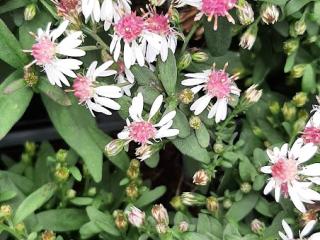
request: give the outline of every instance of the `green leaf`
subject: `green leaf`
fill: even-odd
[[[162,196],[166,191],[166,187],[164,186],[158,186],[152,190],[143,192],[142,194],[135,203],[136,206],[141,208],[153,202]]]
[[[149,158],[144,161],[147,166],[151,168],[153,168],[157,167],[158,164],[160,159],[159,152],[157,152],[154,154]]]
[[[212,56],[221,56],[227,53],[228,50],[230,46],[232,38],[232,32],[231,30],[232,24],[227,21],[226,18],[223,18],[219,17],[218,22],[218,29],[216,30],[213,29],[213,22],[209,22],[206,20],[204,20],[204,31],[206,43]]]
[[[242,239],[238,229],[237,228],[237,227],[232,224],[227,224],[227,225],[224,230],[223,235],[223,240],[240,240]]]
[[[286,16],[292,15],[294,13],[298,11],[303,7],[310,2],[314,1],[316,0],[293,0],[289,1],[285,7],[285,12]]]
[[[89,222],[85,224],[81,227],[79,233],[80,231],[81,239],[86,239],[90,238],[99,233],[102,231],[94,222]]]
[[[9,85],[16,80],[21,78],[21,72],[16,71],[5,79],[0,86],[0,113],[1,111],[0,118],[0,140],[8,133],[13,126],[21,117],[27,108],[32,98],[33,94],[32,90],[26,87],[18,89],[10,94],[3,94],[4,89]],[[0,41],[1,43],[1,36]],[[1,50],[0,53],[1,56]]]
[[[202,148],[198,142],[198,141],[194,133],[191,134],[191,135],[186,138],[178,138],[172,141],[174,145],[178,148],[179,151],[188,156],[196,160],[201,162],[208,163],[210,162],[210,159],[209,154],[206,149]]]
[[[57,188],[56,184],[54,183],[47,183],[32,193],[21,203],[16,211],[14,216],[13,221],[16,224],[21,223],[22,221],[36,210],[38,209],[51,198],[54,194]]]
[[[267,2],[273,4],[280,5],[278,6],[285,5],[288,0],[261,0],[259,1]]]
[[[130,69],[133,74],[134,74],[136,82],[141,86],[152,86],[159,85],[159,81],[157,77],[154,73],[153,71],[146,67],[141,67],[137,65],[135,65]]]
[[[50,230],[56,232],[61,232],[72,231],[80,229],[80,227],[88,221],[88,218],[84,210],[79,209],[75,209],[69,208],[71,209],[55,209],[41,212],[35,215],[38,221],[40,230]]]
[[[248,158],[242,158],[239,164],[239,173],[242,180],[243,181],[253,182],[253,181],[258,173],[257,172],[255,168],[249,160]]]
[[[137,91],[142,93],[144,99],[144,103],[146,103],[150,105],[152,105],[156,98],[161,94],[158,90],[153,87],[145,86],[140,86]],[[128,116],[127,114],[126,117]]]
[[[210,238],[203,234],[199,233],[192,232],[188,232],[184,234],[182,239],[185,240],[216,240],[211,238]]]
[[[8,191],[4,191],[0,192],[0,202],[2,202],[10,200],[14,198],[17,194],[15,191],[10,191],[10,190]]]
[[[26,87],[24,79],[19,79],[14,81],[6,87],[3,91],[4,94],[10,94],[22,88]]]
[[[314,92],[316,89],[317,84],[316,82],[316,78],[315,71],[312,65],[311,64],[307,64],[305,67],[305,68],[302,80],[302,89],[303,91],[308,93],[309,92]]]
[[[190,135],[190,128],[188,120],[184,113],[181,110],[177,109],[176,111],[176,115],[174,119],[173,118],[173,123],[172,128],[177,129],[179,129],[179,134],[177,135],[181,138],[185,138]]]
[[[10,0],[8,1],[4,4],[0,6],[0,14],[1,14],[17,9],[25,6],[29,3],[31,2],[28,0]]]
[[[99,228],[109,234],[115,236],[119,236],[120,234],[114,223],[114,220],[110,213],[104,213],[100,211],[93,207],[87,207],[86,210],[89,217],[92,222]]]
[[[161,80],[162,84],[168,95],[173,95],[175,92],[177,77],[177,71],[176,60],[174,55],[170,49],[168,52],[168,57],[166,61],[164,62],[159,58],[158,63],[157,61],[157,66],[159,70],[159,79]]]
[[[78,197],[71,199],[70,202],[75,205],[80,206],[86,206],[92,204],[93,200],[92,198],[88,197]]]
[[[83,159],[88,168],[89,172],[92,176],[95,181],[97,182],[101,181],[102,177],[102,167],[103,157],[102,150],[97,144],[95,140],[92,136],[92,134],[96,128],[98,131],[95,121],[87,110],[78,104],[74,98],[72,98],[73,102],[73,106],[62,106],[53,101],[46,96],[41,93],[41,96],[50,118],[52,120],[53,124],[58,132],[63,138]]]
[[[266,238],[270,237],[270,239],[275,239],[273,238],[278,237],[278,231],[282,231],[283,230],[282,228],[281,221],[286,217],[286,213],[283,211],[281,211],[274,217],[272,223],[266,230],[263,237]]]
[[[69,168],[69,170],[72,175],[77,181],[81,181],[82,180],[82,176],[80,171],[77,167],[73,166]]]
[[[242,198],[239,202],[235,202],[226,214],[227,219],[234,221],[239,221],[241,220],[248,215],[255,206],[258,200],[259,196],[258,194],[254,193],[250,193]]]
[[[263,175],[257,175],[254,180],[253,183],[253,190],[258,191],[260,191],[264,186],[266,182],[265,176]]]
[[[21,68],[26,64],[28,63],[28,60],[26,56],[23,52],[19,42],[7,27],[3,21],[4,20],[0,19],[0,50],[1,48],[0,55],[0,59],[12,66],[12,67],[17,68]]]
[[[71,104],[71,102],[68,96],[60,87],[51,85],[47,79],[45,78],[41,78],[37,86],[38,90],[47,96],[52,100],[56,102],[61,105],[66,106],[70,106]]]
[[[216,237],[217,239],[221,239],[222,237],[222,229],[223,229],[219,221],[216,219],[212,217],[205,214],[199,214],[197,225],[197,232],[200,233],[207,235],[209,237]]]
[[[285,62],[284,72],[286,73],[290,72],[293,67],[294,66],[297,53],[298,52],[295,52],[293,53],[287,57],[286,64]]]
[[[195,130],[196,136],[201,147],[205,148],[209,146],[210,140],[210,136],[208,131],[205,125],[202,123],[199,129]]]
[[[265,198],[261,197],[260,197],[255,207],[256,210],[263,215],[271,218],[280,210],[278,205],[277,204],[268,202]]]

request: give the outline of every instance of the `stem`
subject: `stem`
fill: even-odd
[[[93,46],[85,46],[78,48],[85,51],[92,51],[101,49],[101,47]]]
[[[192,28],[185,39],[183,45],[181,49],[181,57],[185,51],[187,47],[189,42],[199,26],[200,25],[198,21],[197,23],[195,23],[192,27]]]
[[[100,44],[102,48],[108,50],[109,52],[109,46],[95,33],[97,32],[95,32],[90,29],[86,27],[84,27],[82,28],[83,32],[84,32],[89,35]]]

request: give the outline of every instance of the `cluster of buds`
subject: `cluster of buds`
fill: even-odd
[[[206,201],[206,206],[208,211],[214,214],[218,212],[219,208],[219,203],[217,198],[213,196],[211,196],[207,198]]]
[[[255,84],[251,86],[245,91],[244,96],[245,101],[249,104],[255,103],[259,101],[262,95],[262,90],[257,90],[258,85]]]
[[[251,184],[247,182],[242,182],[244,183],[241,183],[240,187],[240,191],[243,193],[247,194],[247,193],[251,192],[252,188],[252,185]]]
[[[296,64],[296,66],[295,64],[290,72],[290,77],[295,79],[297,78],[301,78],[303,75],[305,70],[306,64]]]
[[[7,218],[11,217],[12,213],[12,209],[10,205],[1,205],[0,210],[0,218],[5,217],[3,218]]]
[[[113,215],[115,223],[116,226],[119,230],[124,231],[127,229],[128,225],[128,220],[126,216],[122,210],[115,210],[113,213]]]
[[[163,206],[162,204],[158,204],[154,205],[151,211],[153,217],[156,221],[157,222],[156,227],[156,229],[159,234],[163,234],[167,233],[169,222],[169,218],[167,210]]]
[[[290,34],[292,37],[296,37],[300,35],[303,35],[305,32],[307,28],[307,27],[304,17],[302,17],[302,18],[290,25]]]
[[[258,27],[256,24],[253,24],[245,31],[241,37],[239,45],[244,49],[252,50],[251,49],[255,42],[257,37]]]
[[[54,175],[57,181],[60,182],[65,182],[69,179],[70,173],[69,169],[67,166],[67,159],[68,151],[64,149],[59,149],[57,153],[56,154],[56,159],[57,163],[55,168]]]
[[[299,40],[297,39],[290,39],[286,41],[285,40],[283,47],[284,51],[288,56],[292,54],[297,51],[297,50],[299,47]]]
[[[26,86],[31,87],[35,86],[37,84],[39,79],[34,70],[32,67],[27,67],[29,68],[24,68],[24,76],[23,78],[25,82]]]
[[[190,65],[192,62],[192,56],[187,50],[181,57],[179,60],[178,64],[177,66],[179,71],[181,71],[185,69],[190,66]]]
[[[254,20],[254,13],[251,4],[244,0],[240,0],[238,5],[237,12],[238,18],[241,24],[247,26],[245,25],[250,25]]]
[[[131,199],[135,199],[138,198],[139,194],[139,189],[136,183],[132,182],[126,187],[126,193],[127,197]]]
[[[30,21],[35,17],[37,9],[37,7],[35,3],[31,3],[27,5],[24,10],[24,18],[26,21]]]
[[[135,159],[131,160],[131,161],[129,165],[129,168],[127,169],[127,173],[128,179],[129,177],[132,181],[133,180],[137,179],[140,175],[140,161],[139,161]]]
[[[145,221],[145,212],[144,212],[137,208],[133,206],[126,212],[126,214],[128,219],[130,223],[134,226],[138,228],[142,227]]]
[[[196,130],[200,129],[202,122],[200,118],[201,117],[195,116],[194,115],[190,117],[189,122],[189,126],[194,129]]]
[[[262,18],[263,22],[269,25],[270,24],[275,24],[278,20],[280,13],[278,8],[276,5],[268,3],[264,3],[266,4],[263,4],[260,10],[260,14]]]
[[[41,238],[43,240],[55,240],[56,238],[56,234],[52,231],[47,230],[42,233]]]
[[[108,156],[113,157],[111,156],[116,156],[118,154],[123,150],[125,143],[126,142],[121,139],[114,139],[105,146],[105,152]]]
[[[179,96],[179,100],[184,104],[191,104],[189,103],[193,102],[194,96],[194,94],[190,88],[185,88],[187,89],[183,89],[180,93]]]
[[[130,181],[127,187],[126,188],[126,194],[128,198],[132,200],[138,198],[139,196],[139,186],[141,185],[140,174],[140,161],[136,159],[132,159],[127,170],[127,177],[128,177]]]
[[[181,199],[182,203],[186,206],[202,206],[206,204],[206,197],[200,194],[191,192],[184,192],[183,194],[182,192]]]
[[[263,235],[263,234],[265,230],[265,224],[261,221],[259,219],[255,219],[251,222],[250,227],[251,225],[251,231],[254,233],[259,235]]]
[[[79,0],[52,0],[55,5],[57,10],[57,14],[65,19],[70,21],[72,25],[75,29],[80,29],[81,23],[80,14],[79,16],[80,10],[80,5],[81,5]]]
[[[193,179],[193,183],[196,185],[203,186],[207,185],[210,180],[210,177],[206,170],[202,169],[200,170],[199,170],[194,174]]]

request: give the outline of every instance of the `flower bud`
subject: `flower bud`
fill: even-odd
[[[129,167],[132,168],[139,169],[140,167],[140,161],[136,160],[137,159],[132,159],[130,162],[130,163]]]
[[[284,104],[282,108],[282,112],[285,120],[287,121],[291,121],[295,118],[296,114],[296,107],[291,103],[288,102],[284,103]]]
[[[270,112],[274,115],[277,115],[280,111],[280,106],[278,102],[276,101],[274,101],[269,104],[269,108]]]
[[[186,221],[182,221],[181,223],[180,221],[178,228],[180,232],[184,232],[188,231],[189,227],[189,225]]]
[[[205,204],[206,203],[206,199],[203,195],[191,192],[183,192],[181,196],[182,203],[187,206],[200,206]]]
[[[143,145],[137,148],[136,149],[135,154],[138,159],[142,161],[143,161],[151,157],[153,153],[152,146],[148,145]]]
[[[191,116],[189,120],[189,126],[194,129],[196,130],[200,129],[202,123],[200,117],[196,116]]]
[[[308,97],[306,93],[304,92],[299,92],[298,94],[297,92],[295,96],[294,96],[292,101],[295,106],[299,107],[303,107],[306,103],[308,101]]]
[[[179,100],[184,104],[188,104],[192,102],[194,98],[194,94],[191,89],[187,88],[183,90],[182,90],[179,95]]]
[[[115,224],[119,230],[126,230],[128,226],[128,221],[126,216],[122,210],[115,210],[113,213],[113,215],[115,220]]]
[[[265,224],[259,220],[258,219],[254,219],[251,223],[250,225],[251,227],[252,232],[259,235],[262,235],[265,230]]]
[[[212,196],[211,196],[207,198],[206,201],[206,206],[208,211],[212,213],[216,213],[218,211],[219,207],[219,203],[217,198]]]
[[[96,187],[90,187],[88,190],[88,196],[92,197],[96,195],[97,191]]]
[[[156,223],[156,231],[159,232],[157,233],[161,235],[167,233],[168,229],[168,226],[167,225],[162,223],[158,223],[157,225]]]
[[[56,160],[59,162],[65,162],[68,154],[68,151],[64,149],[59,149],[57,153],[56,154]]]
[[[293,53],[298,49],[299,45],[299,40],[297,39],[290,39],[286,41],[285,40],[283,47],[284,51],[287,55],[291,55]]]
[[[136,199],[139,195],[139,190],[136,184],[132,183],[130,185],[126,187],[126,195],[131,199]]]
[[[245,100],[249,103],[254,103],[258,102],[262,95],[262,90],[257,90],[257,85],[255,84],[251,86],[245,91],[244,96]]]
[[[167,0],[149,0],[150,4],[157,7],[163,5],[163,3]]]
[[[171,11],[171,20],[175,25],[179,25],[180,23],[180,16],[179,12],[176,8],[172,8]]]
[[[293,67],[290,73],[290,77],[295,78],[301,78],[303,76],[306,65],[307,64],[298,64],[294,66]]]
[[[39,79],[38,78],[38,77],[35,72],[32,68],[24,68],[24,76],[23,76],[25,83],[28,87],[32,87],[36,85],[37,84]]]
[[[20,234],[24,234],[24,233],[26,229],[26,227],[24,223],[19,223],[14,226],[15,231],[19,233]]]
[[[252,186],[251,184],[247,182],[243,182],[240,186],[240,191],[246,194],[250,192],[252,190]]]
[[[296,35],[303,35],[305,32],[307,27],[306,25],[306,21],[305,23],[304,18],[301,18],[301,19],[295,22],[293,26],[295,36]]]
[[[207,53],[206,52],[198,51],[199,52],[194,52],[192,55],[192,60],[195,62],[199,63],[203,63],[207,61],[208,59],[209,58]]]
[[[176,196],[172,198],[170,202],[170,204],[174,209],[179,210],[183,210],[185,209],[185,205],[184,207],[182,200],[180,196]]]
[[[132,206],[128,212],[127,213],[128,219],[130,223],[134,226],[138,228],[142,226],[144,224],[145,218],[145,213],[139,209],[133,206]]]
[[[264,138],[264,136],[263,132],[261,128],[257,126],[253,126],[252,129],[252,130],[255,136],[259,137],[260,138]]]
[[[56,180],[60,182],[64,182],[68,180],[69,176],[69,169],[66,167],[59,167],[57,168],[56,169],[54,174],[56,179]]]
[[[0,217],[4,217],[7,218],[11,216],[12,214],[12,209],[10,205],[1,205],[0,210]]]
[[[204,186],[207,185],[208,181],[210,180],[208,175],[206,171],[202,169],[200,170],[199,170],[194,174],[193,179],[193,183],[196,185]]]
[[[30,164],[32,162],[32,158],[29,154],[25,153],[24,153],[22,154],[21,155],[21,161],[26,164]]]
[[[299,132],[303,131],[306,124],[306,121],[303,119],[298,119],[293,125],[293,130],[295,133],[299,133]]]
[[[191,63],[192,61],[192,57],[190,53],[189,52],[185,52],[180,59],[178,63],[178,70],[180,70],[180,71],[187,68]]]
[[[224,149],[224,145],[221,143],[215,143],[213,147],[214,152],[218,154],[219,154],[223,153]]]
[[[30,3],[32,4],[29,4],[25,7],[24,12],[24,18],[26,21],[30,21],[31,20],[35,17],[36,13],[36,5],[34,3]]]
[[[157,223],[161,223],[165,225],[168,225],[169,223],[169,218],[168,213],[166,209],[167,208],[164,208],[162,204],[158,204],[154,205],[151,211],[152,215],[157,222]]]
[[[278,20],[280,14],[277,6],[273,4],[266,3],[262,5],[260,12],[263,22],[269,25],[270,24],[275,24]]]
[[[228,199],[224,199],[223,203],[223,207],[226,209],[229,209],[232,205],[233,204],[231,200],[227,198]]]
[[[244,1],[240,2],[238,9],[237,7],[237,12],[238,18],[241,24],[244,25],[250,25],[254,20],[254,13],[251,4],[250,5],[247,1]]]
[[[69,199],[73,199],[76,195],[76,191],[73,189],[68,189],[66,193],[67,198]]]
[[[244,49],[246,49],[251,50],[256,40],[258,28],[256,24],[254,24],[248,28],[241,37],[239,45]]]
[[[140,176],[140,172],[139,168],[129,167],[127,171],[127,177],[131,179],[132,180],[136,179]]]
[[[47,230],[43,232],[41,236],[41,239],[44,240],[55,240],[56,238],[56,236],[54,232],[52,231]]]
[[[27,141],[25,144],[25,152],[31,156],[34,156],[35,155],[37,146],[36,145],[34,142]]]
[[[105,151],[108,156],[115,156],[120,153],[123,149],[124,145],[124,141],[121,139],[114,139],[105,146]]]

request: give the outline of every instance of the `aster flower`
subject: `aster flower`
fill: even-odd
[[[279,231],[279,236],[280,236],[282,240],[290,240],[300,239],[311,240],[316,240],[320,239],[320,232],[312,234],[310,237],[306,237],[312,230],[316,223],[316,220],[313,220],[307,223],[303,230],[300,232],[299,237],[298,239],[297,238],[294,238],[294,236],[293,232],[290,227],[286,222],[285,220],[282,220],[282,225],[285,232],[285,234]]]
[[[313,112],[315,113],[313,115],[307,123],[305,128],[303,132],[302,133],[302,139],[303,139],[305,143],[311,143],[319,147],[320,145],[320,107],[315,105],[312,111]]]
[[[159,95],[155,100],[152,106],[147,121],[142,117],[143,107],[143,97],[141,93],[138,93],[138,95],[132,99],[132,104],[129,109],[129,113],[132,120],[134,120],[131,123],[129,119],[126,120],[127,126],[118,134],[118,138],[125,140],[127,145],[131,140],[143,146],[144,145],[153,144],[152,141],[153,140],[161,139],[166,137],[170,137],[178,135],[179,131],[178,129],[170,129],[173,123],[173,119],[176,115],[176,111],[172,111],[163,116],[159,122],[155,124],[151,120],[160,109],[163,101],[163,96]]]
[[[112,24],[119,21],[123,13],[130,13],[131,11],[130,4],[131,6],[131,1],[129,0],[104,0],[101,6],[101,20],[104,21],[104,31],[108,31]]]
[[[218,24],[218,17],[222,16],[227,18],[229,22],[230,22],[234,24],[235,22],[233,18],[230,14],[229,11],[235,7],[238,0],[176,0],[177,4],[176,7],[181,7],[187,5],[189,5],[197,8],[200,12],[196,15],[195,19],[196,21],[201,19],[204,14],[208,17],[208,21],[211,21],[213,17],[214,19],[214,30],[217,30]]]
[[[126,213],[128,217],[129,222],[134,226],[138,228],[142,226],[144,224],[145,218],[145,212],[144,212],[137,208],[133,206],[132,206]]]
[[[216,99],[216,101],[209,111],[208,118],[213,118],[215,115],[215,122],[217,123],[226,118],[227,114],[227,107],[232,95],[240,96],[240,89],[236,85],[234,81],[238,77],[235,75],[231,76],[225,71],[228,64],[225,64],[224,69],[220,70],[216,70],[214,64],[213,69],[203,71],[202,73],[191,73],[184,75],[189,78],[182,81],[182,85],[187,86],[195,86],[191,88],[194,94],[198,93],[201,90],[203,90],[205,94],[199,98],[191,105],[190,110],[194,112],[195,115],[198,115],[206,109],[210,103],[211,99]]]
[[[32,45],[32,50],[27,50],[24,52],[30,52],[34,59],[29,65],[25,66],[25,68],[29,68],[31,65],[35,64],[42,67],[46,73],[49,81],[52,85],[57,85],[62,88],[62,83],[67,86],[71,86],[70,85],[65,75],[75,78],[76,74],[72,71],[80,69],[81,62],[82,61],[70,58],[60,59],[59,56],[78,57],[85,55],[85,51],[81,50],[77,48],[82,42],[81,38],[82,34],[82,31],[77,31],[70,34],[66,37],[59,43],[55,42],[65,31],[69,23],[68,21],[64,21],[59,26],[59,27],[50,31],[51,23],[48,24],[46,30],[38,29],[36,36],[35,34],[36,43]]]
[[[320,164],[317,163],[306,166],[302,165],[312,158],[317,151],[317,147],[310,143],[303,144],[303,140],[300,138],[296,140],[291,149],[288,148],[288,144],[284,144],[280,149],[276,147],[271,150],[267,150],[271,165],[262,167],[261,171],[272,176],[269,180],[264,190],[264,194],[269,194],[274,188],[275,192],[275,200],[279,203],[280,196],[289,197],[297,209],[302,212],[306,212],[306,209],[303,203],[308,203],[312,204],[314,200],[320,201],[320,194],[310,188],[313,183],[320,184]]]
[[[150,9],[146,15],[147,17],[145,21],[145,31],[143,37],[147,41],[146,48],[146,61],[150,63],[156,60],[157,55],[161,56],[162,61],[166,61],[168,54],[169,48],[174,53],[176,49],[177,43],[177,33],[170,25],[169,16],[167,15],[158,14],[155,9]]]
[[[112,40],[110,46],[110,52],[113,54],[115,61],[118,61],[120,54],[122,42],[124,42],[124,49],[123,56],[125,65],[128,69],[137,62],[140,66],[144,66],[144,50],[143,52],[144,47],[139,43],[144,29],[144,21],[142,17],[136,15],[136,13],[129,13],[122,16],[120,20],[115,24],[114,29],[114,35],[112,36]]]
[[[90,17],[96,22],[99,22],[100,20],[101,9],[100,8],[100,4],[99,0],[81,0],[81,6],[82,12],[85,18],[86,22],[87,22]]]
[[[96,80],[97,77],[105,77],[110,76],[116,74],[116,70],[107,70],[113,63],[113,61],[108,61],[103,64],[97,68],[97,61],[93,61],[89,67],[86,76],[78,75],[73,84],[74,94],[78,99],[80,104],[85,104],[89,109],[92,115],[94,116],[93,111],[103,113],[107,115],[113,114],[108,109],[116,110],[120,110],[120,105],[111,98],[120,98],[122,95],[122,91],[120,87],[114,86],[100,85]]]

